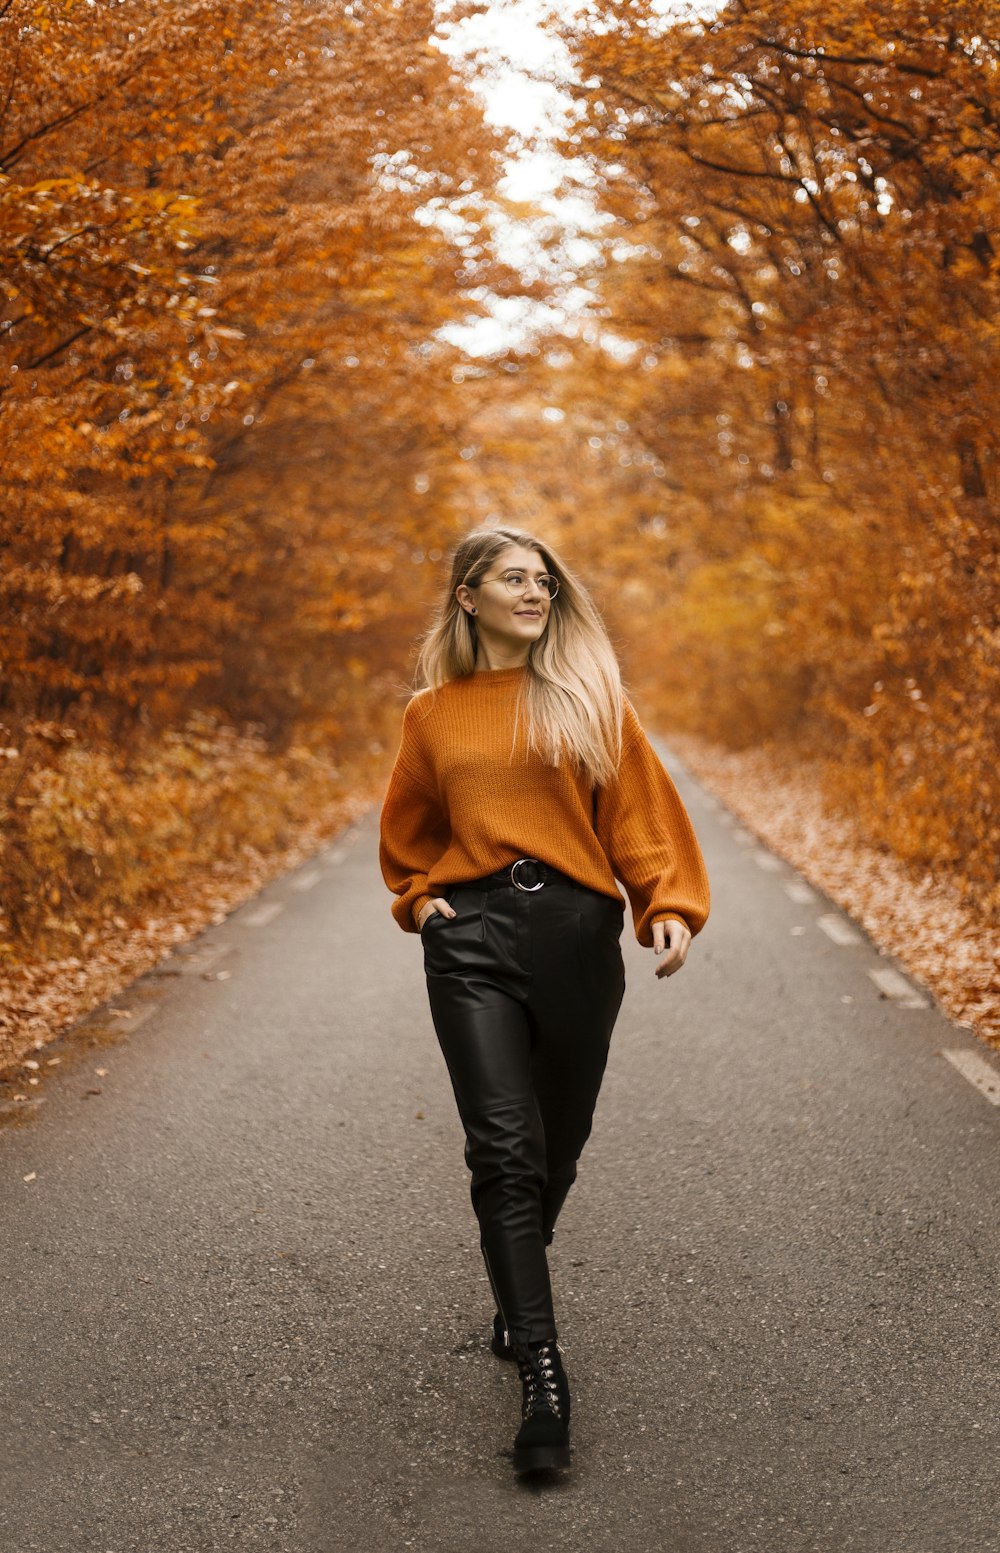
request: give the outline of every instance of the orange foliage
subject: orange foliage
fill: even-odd
[[[494,293],[543,294],[490,256],[485,207],[526,215],[494,194],[500,142],[436,48],[431,0],[356,0],[341,9],[294,0],[279,8],[220,0],[93,6],[82,0],[0,0],[0,72],[10,87],[0,119],[0,436],[0,800],[9,810],[2,876],[11,946],[112,919],[117,897],[138,911],[153,874],[238,846],[241,825],[268,844],[332,760],[345,766],[392,737],[395,698],[449,539],[472,518],[532,524],[567,545],[609,616],[635,689],[664,720],[740,747],[778,739],[826,759],[831,787],[877,840],[996,907],[997,425],[992,413],[1000,296],[997,50],[988,3],[733,0],[710,21],[673,25],[650,0],[594,0],[564,31],[580,70],[564,150],[591,166],[595,201],[614,221],[589,274],[591,318],[576,334],[472,364],[438,334]],[[226,792],[200,809],[216,761]],[[314,751],[308,779],[295,750]]]
[[[1000,840],[996,792],[998,424],[993,411],[1000,325],[1000,62],[993,5],[886,0],[863,6],[803,0],[727,4],[711,22],[670,25],[651,3],[594,2],[599,31],[565,30],[585,84],[567,149],[592,160],[602,202],[618,223],[594,281],[610,329],[636,346],[627,364],[577,360],[574,420],[621,421],[632,469],[613,478],[638,486],[600,522],[607,569],[632,590],[618,621],[637,644],[633,669],[666,714],[696,731],[743,746],[772,736],[802,741],[829,760],[830,784],[877,838],[911,861],[945,870],[990,908],[1000,909],[995,866]]]
[[[438,327],[473,310],[462,292],[486,272],[502,288],[506,274],[434,216],[442,205],[473,211],[469,188],[492,185],[496,138],[430,38],[435,18],[430,0],[368,0],[339,8],[293,0],[279,8],[226,0],[181,0],[156,8],[132,0],[95,7],[84,0],[10,0],[0,8],[0,337],[2,341],[0,507],[0,800],[10,807],[3,875],[8,922],[17,939],[67,929],[113,902],[117,876],[106,849],[120,821],[137,847],[168,829],[177,860],[210,855],[198,834],[198,772],[177,766],[192,715],[208,722],[210,747],[223,750],[226,724],[252,727],[273,748],[304,740],[334,756],[380,737],[380,698],[419,619],[425,521],[421,501],[446,499],[458,431],[452,350],[435,338]],[[266,809],[268,787],[253,759],[244,774]]]

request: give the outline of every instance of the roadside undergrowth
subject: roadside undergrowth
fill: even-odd
[[[277,874],[296,864],[365,812],[376,798],[386,759],[379,742],[341,765],[301,744],[275,754],[255,735],[195,723],[183,732],[149,744],[126,764],[105,752],[71,749],[57,762],[37,770],[10,803],[0,854],[4,906],[0,920],[0,1075],[21,1074],[23,1061],[205,927],[218,923]]]

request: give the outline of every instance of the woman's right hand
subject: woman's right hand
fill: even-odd
[[[457,914],[445,898],[433,898],[422,907],[417,920],[418,930],[422,931],[424,925],[432,914],[439,913],[447,918],[454,918]]]

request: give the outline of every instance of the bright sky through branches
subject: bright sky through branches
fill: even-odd
[[[584,162],[563,158],[552,149],[551,141],[564,131],[573,102],[562,84],[574,78],[574,66],[566,46],[548,26],[554,18],[578,17],[582,28],[586,23],[587,0],[564,0],[557,8],[548,0],[496,0],[482,11],[450,24],[447,4],[441,5],[438,44],[454,59],[478,63],[472,85],[485,101],[488,122],[512,132],[512,151],[499,192],[508,200],[533,205],[533,214],[523,217],[497,208],[489,221],[491,240],[499,256],[523,274],[526,281],[547,278],[553,291],[553,306],[518,297],[487,299],[491,315],[442,332],[472,355],[495,353],[526,344],[536,331],[580,332],[582,316],[591,294],[577,282],[577,272],[598,256],[594,238],[611,219],[598,213],[587,192],[588,168]],[[669,22],[718,8],[680,0],[655,0],[650,9]],[[604,333],[602,337],[612,350],[615,342]]]

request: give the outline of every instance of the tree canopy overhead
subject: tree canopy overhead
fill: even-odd
[[[741,742],[803,734],[817,751],[836,753],[846,796],[905,855],[945,862],[978,889],[994,889],[997,653],[997,421],[994,409],[1000,323],[1000,79],[995,5],[890,0],[863,6],[802,0],[726,4],[710,19],[670,25],[652,4],[593,1],[588,29],[563,28],[579,69],[577,112],[565,149],[591,160],[604,206],[619,222],[592,283],[612,327],[635,344],[630,373],[616,373],[620,410],[638,447],[661,467],[662,503],[643,502],[650,539],[646,597],[657,635],[685,665],[663,703],[700,731]]]

